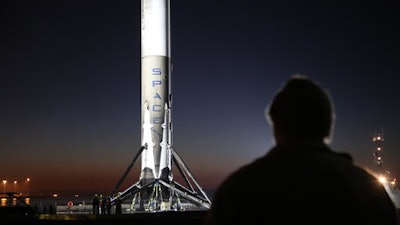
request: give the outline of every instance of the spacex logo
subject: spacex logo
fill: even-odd
[[[162,113],[163,111],[163,104],[159,104],[163,102],[164,102],[162,95],[160,95],[159,90],[163,90],[159,88],[163,87],[163,81],[161,80],[162,70],[161,68],[152,68],[152,80],[151,80],[153,92],[154,93],[153,98],[154,101],[151,102],[153,103],[150,107],[151,111],[157,113],[157,112]],[[152,123],[155,124],[161,124],[163,121],[163,116],[159,115],[161,116],[154,116],[152,119]]]

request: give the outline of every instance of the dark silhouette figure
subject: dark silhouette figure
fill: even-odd
[[[118,196],[116,200],[115,201],[115,208],[116,206],[115,210],[115,214],[122,214],[122,201],[120,197]]]
[[[377,178],[362,168],[355,165],[352,158],[349,154],[336,152],[329,147],[335,117],[333,105],[327,92],[317,83],[304,76],[297,75],[292,77],[276,95],[266,113],[267,119],[271,123],[273,130],[275,145],[263,156],[233,172],[220,186],[214,196],[212,206],[205,218],[204,224],[311,224],[356,224],[397,225],[397,213],[394,204],[382,185]]]
[[[97,214],[95,215],[99,214],[100,199],[99,198],[97,194],[95,194],[92,201],[93,213],[93,214]]]
[[[100,197],[100,212],[101,210],[100,214],[104,214],[102,215],[106,214],[106,198],[105,196],[101,194]]]
[[[111,201],[111,197],[109,196],[107,196],[105,202],[106,206],[106,210],[107,214],[111,214],[111,210],[112,206]]]

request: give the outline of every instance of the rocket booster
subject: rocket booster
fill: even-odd
[[[141,0],[141,102],[142,144],[147,146],[142,153],[141,158],[142,162],[140,180],[146,180],[167,177],[171,168],[170,157],[166,152],[170,137],[168,137],[170,127],[170,123],[169,119],[171,95],[170,94],[170,74],[171,70],[170,49],[170,0]]]

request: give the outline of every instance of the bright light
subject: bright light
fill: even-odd
[[[3,191],[5,194],[6,183],[7,185],[7,180],[3,179],[2,184],[3,182]]]
[[[390,183],[393,187],[394,186],[396,185],[396,178],[393,178],[392,182],[391,180]]]
[[[387,181],[386,177],[382,176],[378,177],[378,179],[382,184],[387,182]]]
[[[27,195],[29,195],[29,186],[30,178],[26,178],[27,186]]]

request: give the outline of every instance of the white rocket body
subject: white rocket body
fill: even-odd
[[[191,205],[199,209],[210,209],[211,202],[173,147],[172,138],[172,116],[171,73],[172,69],[170,55],[170,0],[141,0],[141,103],[142,145],[132,162],[115,188],[117,191],[136,160],[141,156],[141,167],[140,180],[113,198],[111,202],[134,195],[131,206],[140,211],[185,210]],[[186,182],[186,186],[180,184],[173,180],[172,169],[172,158]]]
[[[170,61],[170,0],[142,0],[141,3],[141,100],[142,145],[148,146],[143,151],[141,155],[141,171],[140,180],[145,182],[160,178],[163,179],[169,178],[171,167],[171,155],[169,150],[171,130],[170,111],[171,102],[170,87],[171,59]]]

